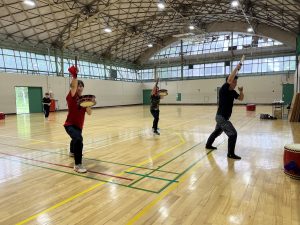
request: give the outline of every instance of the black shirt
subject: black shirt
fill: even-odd
[[[236,99],[240,96],[239,95],[235,90],[229,90],[230,85],[226,82],[221,88],[219,91],[219,104],[217,114],[222,116],[227,120],[229,119],[232,113],[232,111],[234,99]]]
[[[47,103],[42,105],[45,107],[43,108],[49,108],[50,106],[48,104],[51,103],[51,99],[49,98],[44,97],[42,101],[42,103]]]
[[[159,109],[160,97],[159,95],[155,96],[156,95],[151,95],[150,99],[151,101],[150,109],[153,110],[157,110]]]

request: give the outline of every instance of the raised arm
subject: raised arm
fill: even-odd
[[[235,77],[240,69],[242,65],[240,62],[231,73],[228,78],[227,81],[227,83],[231,84],[234,80]]]
[[[156,81],[151,93],[151,95],[155,95],[157,91],[158,86],[159,78],[156,78]]]
[[[71,96],[73,97],[76,93],[78,85],[77,75],[78,73],[78,68],[75,66],[71,66],[68,70],[72,77],[72,80],[70,86]]]
[[[245,58],[244,54],[239,63],[231,73],[228,78],[227,81],[227,83],[231,84],[234,80],[235,77],[239,71],[240,70]]]

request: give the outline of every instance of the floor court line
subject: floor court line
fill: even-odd
[[[157,168],[161,168],[165,166],[178,158],[186,153],[190,151],[204,142],[206,140],[204,140],[198,143],[181,153],[175,157],[174,157],[166,162],[162,165]],[[136,180],[131,184],[130,185],[136,184],[137,183],[142,180],[147,176],[151,175],[151,174],[156,172],[156,170],[154,170],[150,172],[144,175],[147,175],[143,177],[142,177],[137,180]],[[175,179],[172,180],[178,181],[177,180],[178,175]],[[171,185],[170,184],[170,183],[166,185],[167,186]],[[179,175],[181,174],[180,172]]]
[[[184,176],[184,174],[180,175],[183,176],[177,180],[180,182],[175,183],[171,183],[168,187],[168,188],[163,191],[153,200],[143,208],[132,218],[125,224],[127,225],[132,225],[135,223],[142,217],[146,214],[158,203],[163,199],[170,193],[176,189],[179,185],[179,184],[184,182],[189,176],[190,173],[199,168],[203,165],[201,164],[197,164],[204,158],[201,158],[200,161],[195,162],[195,164],[188,170]]]
[[[1,154],[14,157],[32,161],[39,162],[51,165],[53,165],[61,167],[69,168],[73,168],[73,166],[70,166],[56,163],[52,163],[47,161],[35,159],[33,158],[29,158],[21,156],[11,154],[0,152],[0,154]],[[128,178],[114,175],[90,170],[88,170],[88,172],[105,176],[121,179],[132,181],[134,180],[129,178]]]
[[[126,139],[115,142],[109,144],[103,145],[99,147],[86,147],[84,148],[93,149],[99,149],[103,148],[116,144],[124,142],[130,140],[143,136],[144,135],[137,135]],[[85,150],[85,152],[90,152],[89,150]],[[93,143],[89,143],[88,145],[95,144]],[[170,133],[169,135],[171,135]]]
[[[128,167],[133,167],[148,170],[158,170],[156,171],[161,172],[173,174],[180,174],[175,172],[162,170],[156,168],[156,169],[151,168],[147,167],[137,166],[128,164],[120,163],[109,161],[101,160],[92,158],[84,157],[84,160],[88,160],[93,161],[102,162],[110,164],[120,165]],[[50,151],[37,149],[26,147],[24,147],[13,145],[8,144],[0,143],[0,145],[3,145],[12,147],[16,147],[22,149],[37,151],[37,153],[44,152],[46,152],[50,154],[55,154],[59,155],[68,156],[69,158],[69,154],[68,154],[57,152]]]
[[[108,182],[100,182],[102,183],[98,183],[87,189],[81,192],[62,201],[58,203],[53,206],[46,209],[38,213],[31,216],[16,224],[16,225],[20,225],[25,224],[43,214],[51,211],[83,195],[107,183]],[[181,138],[180,139],[181,142],[175,146],[171,147],[160,153],[159,153],[153,157],[154,158],[156,159],[167,153],[184,144],[186,142],[185,141],[181,135],[177,135]],[[143,161],[137,164],[136,166],[141,166],[153,160],[152,158],[151,158]],[[122,175],[126,172],[124,171],[123,171],[120,173],[116,175],[120,176]],[[131,171],[136,168],[134,167],[133,167],[125,171]]]
[[[166,196],[174,190],[178,185],[186,180],[189,176],[189,174],[202,165],[197,163],[199,163],[203,160],[205,156],[210,157],[211,157],[210,153],[214,151],[212,150],[208,152],[202,157],[189,166],[184,172],[180,174],[174,179],[180,181],[177,183],[170,183],[160,190],[161,194],[148,204],[141,210],[131,219],[125,224],[128,225],[132,225],[135,223],[142,217],[147,213],[160,201]],[[255,118],[253,118],[245,122],[238,128],[241,129],[247,124]],[[224,143],[226,139],[223,139],[223,140],[218,146]],[[191,147],[194,148],[195,146]],[[185,175],[185,176],[182,175],[186,174]],[[181,179],[179,178],[182,177]]]
[[[139,190],[151,193],[158,194],[158,192],[153,190],[136,187],[131,187],[131,186],[120,183],[115,182],[111,180],[105,180],[94,177],[88,176],[81,175],[83,174],[69,172],[57,169],[47,167],[39,165],[36,165],[19,160],[14,160],[10,158],[4,157],[0,157],[0,159],[2,159],[6,160],[20,163],[31,166],[45,169],[53,171],[67,174],[81,177],[98,181],[112,184],[133,189]]]

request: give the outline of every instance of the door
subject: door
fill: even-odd
[[[291,103],[292,101],[293,96],[294,92],[294,84],[283,84],[282,99],[283,100],[285,105],[287,105]]]
[[[146,105],[150,105],[150,101],[151,91],[153,90],[149,89],[144,89],[143,92],[143,104]]]
[[[42,88],[40,87],[28,87],[28,91],[29,107],[29,112],[32,113],[43,112],[42,103]]]

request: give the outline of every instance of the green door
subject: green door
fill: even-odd
[[[143,92],[143,104],[146,105],[150,105],[150,101],[151,91],[153,90],[149,89],[144,89]]]
[[[43,111],[42,106],[42,88],[40,87],[28,87],[28,91],[29,105],[29,112],[32,113],[42,112]]]
[[[290,104],[292,101],[293,96],[294,92],[294,84],[283,84],[282,98],[284,102],[285,105]]]

